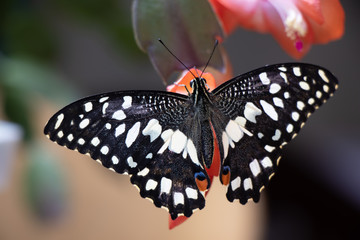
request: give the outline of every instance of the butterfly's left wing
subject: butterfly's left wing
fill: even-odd
[[[131,182],[139,187],[141,197],[151,199],[157,207],[163,207],[167,209],[173,219],[180,215],[190,216],[195,209],[203,208],[205,204],[204,192],[209,186],[198,189],[198,182],[209,182],[206,172],[199,162],[195,145],[197,141],[189,135],[198,136],[197,132],[200,128],[195,126],[191,117],[192,113],[187,96],[172,93],[156,91],[125,91],[108,93],[84,98],[65,107],[51,118],[44,129],[44,133],[53,141],[72,150],[76,150],[81,153],[89,155],[106,167],[118,173],[131,175]],[[188,126],[192,126],[192,131],[187,130]]]
[[[220,153],[222,161],[222,168],[220,172],[220,178],[223,184],[229,184],[227,194],[228,201],[239,199],[244,205],[250,197],[258,202],[261,189],[265,186],[275,170],[277,163],[281,156],[281,148],[293,138],[295,137],[309,116],[334,93],[338,84],[337,80],[328,70],[314,65],[298,63],[287,63],[267,66],[239,76],[225,83],[214,90],[212,98],[214,104],[212,120],[219,144]]]

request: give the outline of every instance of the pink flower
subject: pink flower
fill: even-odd
[[[311,47],[311,44],[323,44],[333,40],[339,39],[344,33],[344,23],[345,17],[343,8],[338,0],[209,0],[213,7],[226,33],[231,33],[237,26],[241,26],[247,29],[254,30],[263,33],[271,33],[274,37],[288,54],[297,59],[303,57]]]

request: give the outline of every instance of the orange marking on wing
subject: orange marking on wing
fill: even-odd
[[[221,181],[223,185],[228,185],[230,181],[230,171],[226,174],[222,174],[221,177]]]
[[[207,179],[200,180],[196,178],[195,180],[198,188],[200,191],[204,191],[207,190],[208,184],[208,183]]]

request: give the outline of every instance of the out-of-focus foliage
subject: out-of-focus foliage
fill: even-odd
[[[1,46],[3,53],[15,56],[30,57],[39,60],[48,60],[53,58],[55,50],[55,45],[54,40],[42,19],[37,15],[30,11],[32,9],[24,8],[9,9],[7,14],[2,15],[1,30]]]
[[[28,162],[25,172],[24,186],[27,198],[26,199],[36,215],[43,219],[58,218],[66,205],[64,196],[65,186],[61,172],[48,150],[40,147],[34,130],[40,124],[34,121],[34,113],[38,107],[39,99],[43,98],[64,105],[71,99],[76,99],[78,95],[71,85],[57,71],[57,62],[63,47],[58,39],[59,31],[55,24],[79,24],[84,27],[91,26],[99,31],[113,43],[120,51],[131,59],[141,56],[145,59],[145,55],[138,49],[134,40],[131,22],[130,3],[114,0],[84,0],[72,1],[68,0],[32,1],[2,0],[0,6],[0,105],[0,116],[12,122],[19,123],[24,131],[25,142],[24,147],[30,151],[25,157]]]
[[[129,53],[129,57],[134,57],[138,56],[140,52],[134,41],[132,25],[131,24],[130,9],[124,5],[123,1],[111,0],[79,0],[75,1],[71,0],[54,0],[53,7],[58,9],[69,16],[81,21],[97,25],[97,26],[114,40],[115,44],[123,50],[125,50]]]
[[[84,24],[89,24],[97,26],[106,35],[113,40],[115,44],[131,57],[139,56],[140,52],[134,41],[129,6],[120,1],[112,0],[93,0],[89,1],[83,0],[74,1],[68,0],[53,0],[38,4],[32,1],[3,0],[1,4],[0,13],[0,52],[13,56],[24,56],[43,61],[48,61],[56,57],[57,49],[57,42],[54,36],[54,30],[47,20],[50,15],[52,18],[65,17]]]
[[[64,177],[62,172],[53,156],[49,155],[45,149],[39,145],[30,145],[30,149],[28,166],[26,170],[24,178],[25,196],[29,205],[38,218],[42,220],[54,220],[61,216],[66,207],[66,181],[64,181]]]
[[[4,104],[4,110],[5,114],[9,120],[20,124],[24,128],[26,141],[32,139],[32,125],[30,122],[33,104],[37,102],[32,101],[37,94],[55,101],[63,103],[68,102],[64,99],[72,99],[76,94],[74,90],[64,82],[54,70],[41,64],[27,60],[0,58],[0,86],[2,97],[2,101]]]

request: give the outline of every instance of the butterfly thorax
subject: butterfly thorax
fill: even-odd
[[[193,128],[192,137],[196,143],[196,146],[199,146],[200,150],[199,155],[201,164],[209,169],[211,165],[213,157],[214,145],[213,147],[214,138],[212,129],[211,124],[211,114],[212,104],[210,96],[206,86],[206,80],[203,78],[196,78],[192,80],[191,85],[193,92],[190,97],[193,105],[193,122],[192,126]]]

